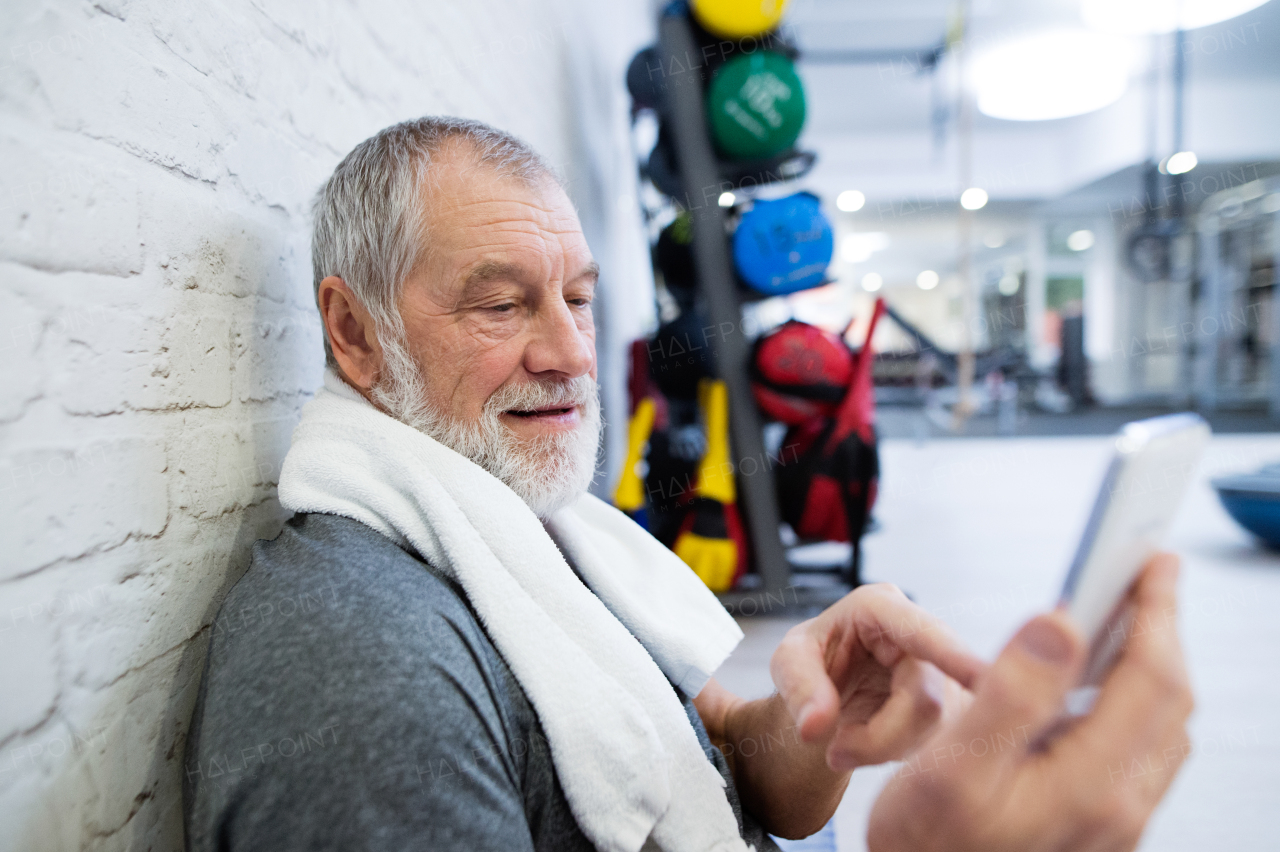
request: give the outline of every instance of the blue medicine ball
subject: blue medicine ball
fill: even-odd
[[[803,192],[775,200],[760,200],[743,216],[733,238],[733,257],[739,276],[752,288],[768,296],[783,295],[817,286],[822,282],[832,257],[834,241],[830,223],[820,209],[819,199],[811,193]]]

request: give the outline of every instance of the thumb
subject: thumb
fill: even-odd
[[[827,670],[823,643],[810,629],[814,619],[790,629],[771,657],[770,670],[775,684],[797,726],[798,732],[803,742],[814,742],[828,735],[834,730],[839,710],[840,698]]]
[[[968,783],[979,785],[995,784],[1008,765],[1019,758],[1058,717],[1062,710],[1065,695],[1078,681],[1086,650],[1081,636],[1062,611],[1037,616],[1022,627],[1004,649],[994,664],[977,681],[973,702],[954,727],[935,738],[934,759],[953,761]]]

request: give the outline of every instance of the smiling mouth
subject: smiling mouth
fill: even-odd
[[[524,418],[529,418],[543,416],[561,416],[566,415],[574,411],[577,406],[568,406],[530,410],[510,410],[505,412],[514,416]]]

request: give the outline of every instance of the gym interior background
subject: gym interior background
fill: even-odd
[[[651,249],[684,207],[702,209],[693,222],[742,226],[751,210],[810,191],[830,247],[813,287],[771,297],[738,281],[710,311],[735,310],[736,331],[704,339],[727,371],[734,450],[742,448],[747,349],[715,349],[798,319],[863,346],[878,298],[887,306],[865,348],[879,442],[879,488],[858,557],[863,579],[896,582],[990,655],[1028,614],[1052,604],[1120,423],[1169,410],[1199,410],[1216,432],[1168,540],[1184,557],[1182,628],[1198,697],[1192,758],[1152,823],[1142,849],[1275,849],[1280,833],[1268,816],[1280,798],[1277,664],[1280,557],[1226,514],[1212,482],[1280,461],[1280,308],[1275,301],[1280,209],[1280,1],[1185,2],[1181,30],[1172,3],[980,0],[793,0],[764,40],[694,34],[702,62],[726,68],[731,54],[777,52],[801,83],[805,108],[783,150],[731,152],[732,140],[680,117],[698,62],[676,68],[660,2],[567,0],[406,3],[13,0],[0,14],[0,260],[6,312],[0,342],[8,360],[0,402],[0,849],[181,849],[181,753],[214,613],[256,538],[273,537],[283,519],[273,489],[298,411],[321,381],[322,357],[309,268],[309,200],[342,155],[379,128],[424,113],[476,117],[526,138],[562,172],[604,277],[597,315],[607,435],[599,493],[612,498],[624,473],[647,475],[630,433],[637,407],[633,343],[667,358],[672,337],[654,336],[692,303]],[[768,694],[768,653],[811,602],[847,589],[851,546],[759,531],[759,504],[742,512],[752,553],[723,596],[749,636],[720,677],[742,695]],[[838,814],[811,848],[861,849],[866,811],[888,769],[860,770]],[[769,487],[780,427],[753,423],[765,473],[736,468],[739,493]],[[685,186],[675,167],[700,145],[716,152],[716,181]],[[1280,475],[1257,473],[1234,493],[1280,506]],[[730,275],[702,251],[695,273]],[[752,562],[764,547],[780,556],[767,570]],[[1161,766],[1115,767],[1118,781]],[[709,395],[689,408],[704,428]]]

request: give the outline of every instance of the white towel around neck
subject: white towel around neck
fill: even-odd
[[[571,810],[587,838],[603,852],[635,852],[647,844],[669,852],[747,851],[726,796],[723,780],[703,750],[669,681],[695,696],[744,635],[731,617],[687,566],[623,514],[589,494],[555,515],[545,526],[511,489],[468,459],[376,409],[329,369],[322,390],[305,406],[280,475],[279,498],[286,510],[340,515],[362,522],[411,550],[459,583],[489,636],[530,699],[548,739],[559,780]],[[565,558],[571,559],[590,589],[577,577]]]

